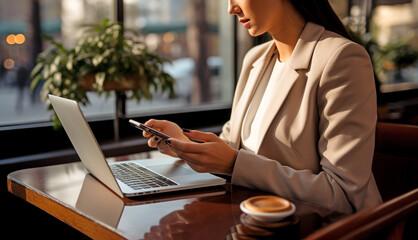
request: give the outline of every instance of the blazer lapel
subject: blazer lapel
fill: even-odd
[[[263,56],[253,63],[252,68],[250,71],[247,82],[240,98],[232,114],[233,118],[231,118],[231,125],[233,126],[231,129],[231,134],[232,146],[239,149],[240,141],[240,136],[242,124],[244,118],[248,108],[250,101],[254,94],[262,75],[269,63],[274,52],[275,48],[274,41],[270,46]]]
[[[272,122],[285,101],[288,94],[299,77],[298,69],[306,69],[309,67],[312,55],[318,40],[324,31],[323,27],[310,22],[308,22],[305,27],[295,47],[293,54],[284,71],[280,80],[282,84],[279,84],[275,98],[274,104],[268,112],[265,118],[265,121],[259,133],[260,135],[265,137],[265,135]],[[236,148],[240,147],[242,123],[253,95],[275,49],[274,42],[273,40],[271,45],[264,55],[259,60],[255,61],[249,75],[248,80],[241,96],[235,108],[232,113],[231,122],[231,145]]]
[[[280,78],[275,90],[276,93],[273,97],[272,104],[269,108],[269,110],[266,114],[259,132],[260,136],[264,138],[260,143],[261,145],[264,140],[266,134],[277,114],[285,102],[288,95],[297,80],[302,80],[303,75],[299,74],[298,70],[307,69],[310,64],[312,55],[318,40],[324,31],[324,28],[318,25],[308,22],[305,27],[296,45],[293,53]],[[261,146],[260,145],[257,147],[256,154]]]
[[[271,104],[263,119],[263,123],[258,134],[264,139],[258,144],[262,144],[266,135],[267,131],[275,118],[280,109],[283,105],[288,95],[294,84],[297,80],[299,76],[298,72],[294,69],[288,65],[286,65],[281,78],[276,80],[280,81],[280,84],[277,84],[275,88],[275,94],[272,98]],[[256,150],[256,153],[258,153],[259,145]]]

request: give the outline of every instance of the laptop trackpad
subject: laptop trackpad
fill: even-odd
[[[174,164],[164,164],[160,165],[148,166],[146,167],[158,173],[167,177],[171,177],[182,176],[186,175],[195,174],[195,173],[193,170],[185,168],[181,166]]]

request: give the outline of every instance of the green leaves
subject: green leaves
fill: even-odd
[[[122,79],[136,75],[139,82],[139,88],[131,91],[130,96],[140,102],[141,98],[151,99],[154,92],[168,92],[170,97],[174,97],[174,79],[163,70],[163,64],[169,61],[160,56],[149,51],[143,42],[139,41],[137,36],[131,31],[125,35],[125,32],[120,23],[104,20],[100,24],[94,25],[85,25],[84,33],[72,49],[65,49],[62,44],[55,41],[47,35],[42,36],[53,45],[38,55],[36,64],[31,73],[32,80],[31,89],[34,89],[38,85],[42,85],[41,97],[46,101],[49,93],[74,99],[84,104],[89,103],[86,93],[86,89],[79,85],[78,81],[85,76],[91,74],[95,76],[95,82],[92,90],[100,93],[104,91],[104,87],[108,81],[112,80],[118,82]]]
[[[104,83],[106,78],[106,73],[104,72],[99,72],[95,74],[95,80],[96,84],[95,86],[99,92],[103,91],[104,87]]]

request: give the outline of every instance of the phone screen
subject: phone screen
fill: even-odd
[[[157,130],[147,126],[142,123],[140,123],[134,120],[130,119],[129,122],[131,125],[137,128],[147,132],[148,133],[153,134],[161,138],[166,139],[170,138],[171,137]]]

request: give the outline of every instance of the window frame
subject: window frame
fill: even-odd
[[[108,146],[105,152],[106,157],[129,154],[151,150],[146,146],[146,142],[139,131],[133,128],[128,124],[128,120],[131,118],[141,122],[145,122],[149,119],[163,119],[172,121],[178,123],[181,127],[193,129],[206,130],[212,130],[216,133],[219,133],[223,124],[229,120],[231,107],[230,105],[220,105],[216,106],[201,106],[182,111],[160,112],[156,115],[149,115],[145,114],[125,117],[119,119],[120,124],[119,129],[120,138],[116,142],[113,129],[114,119],[110,117],[88,119],[88,123],[99,144]],[[73,148],[68,137],[63,129],[55,130],[51,121],[43,123],[38,123],[19,125],[4,127],[0,127],[0,133],[1,145],[3,150],[0,162],[5,159],[16,161],[22,157],[31,158],[29,155],[36,155],[61,151],[65,151]],[[133,148],[132,143],[137,147]]]
[[[143,122],[151,118],[158,119],[165,119],[178,123],[181,127],[193,129],[203,130],[220,133],[223,124],[230,119],[231,104],[224,104],[202,105],[167,111],[162,111],[152,114],[144,114],[126,115],[125,103],[126,99],[122,96],[116,95],[116,104],[120,104],[121,108],[117,110],[125,114],[95,118],[89,118],[88,122],[98,142],[101,146],[106,157],[110,157],[147,151],[152,150],[147,147],[146,139],[141,136],[140,132],[134,129],[127,123],[130,118]],[[5,126],[0,126],[0,145],[2,149],[2,153],[0,156],[0,165],[17,164],[32,165],[30,164],[43,165],[76,161],[78,158],[70,142],[68,137],[63,129],[55,130],[52,122],[35,123]],[[233,69],[232,71],[234,91],[237,80],[238,72],[237,55],[238,50],[237,27],[234,21],[232,32],[233,50]],[[123,0],[115,0],[115,14],[118,21],[124,20],[123,11]],[[115,131],[120,132],[115,137]],[[118,127],[115,130],[115,123]]]

